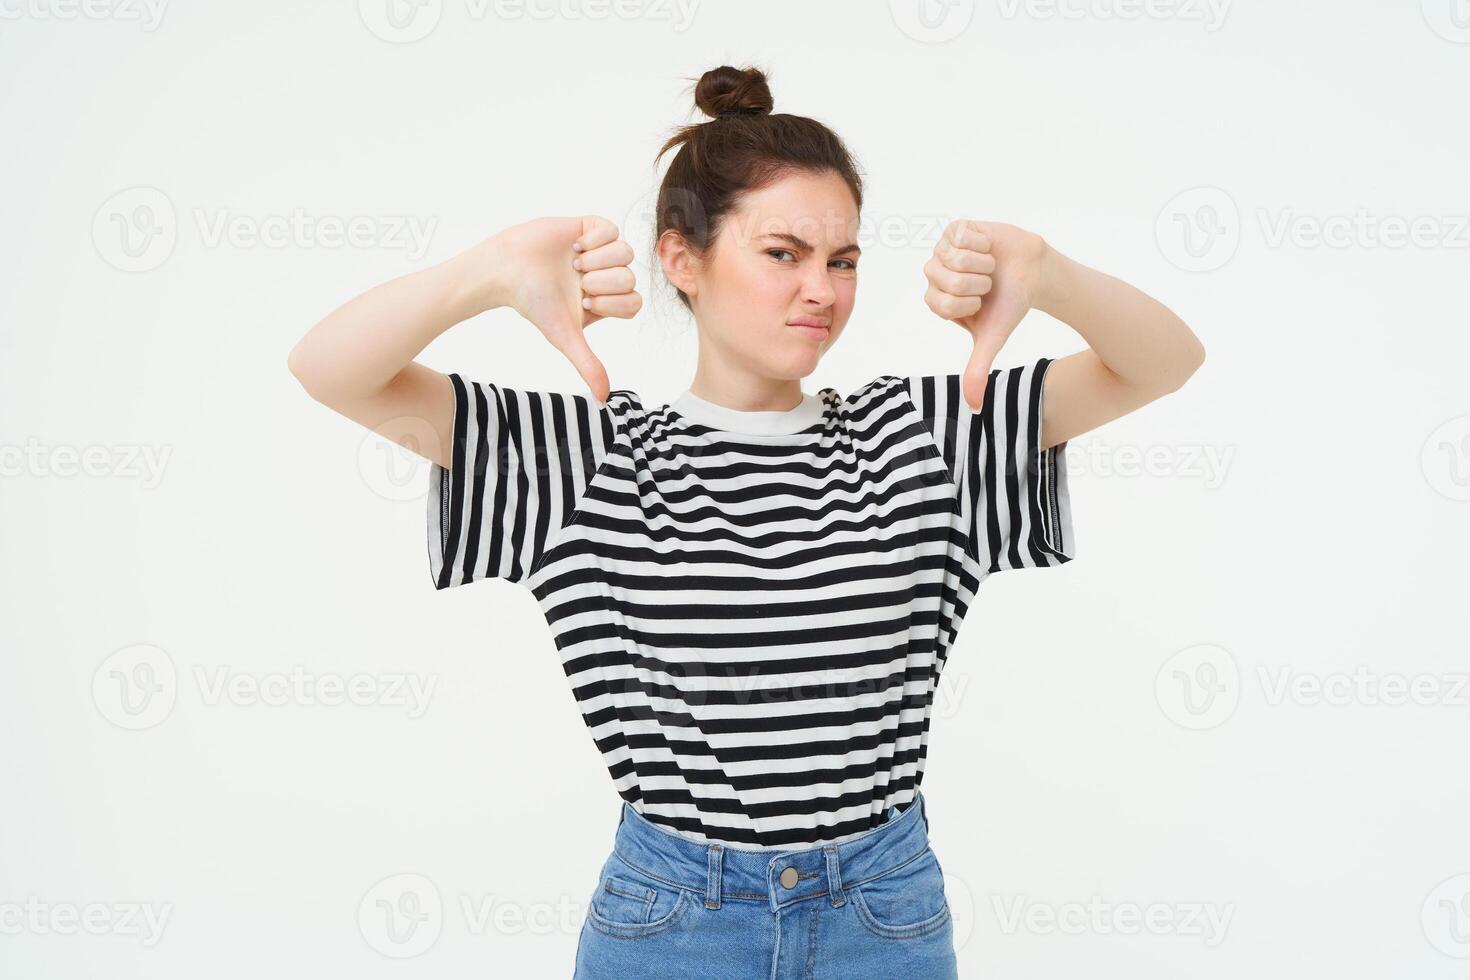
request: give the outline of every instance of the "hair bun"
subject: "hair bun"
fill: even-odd
[[[770,114],[774,105],[765,73],[754,67],[740,69],[725,65],[707,71],[699,78],[695,91],[695,103],[698,108],[712,118],[730,115],[755,115]]]

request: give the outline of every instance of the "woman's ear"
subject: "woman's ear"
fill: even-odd
[[[669,282],[691,298],[695,295],[699,273],[702,268],[702,263],[679,232],[669,228],[661,235],[656,247],[659,261]]]

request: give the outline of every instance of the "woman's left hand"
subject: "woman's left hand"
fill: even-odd
[[[977,411],[981,408],[993,360],[1039,295],[1047,246],[1041,236],[1009,224],[960,219],[949,224],[924,269],[928,281],[925,302],[937,315],[962,325],[973,337],[973,348],[961,381],[965,398]]]

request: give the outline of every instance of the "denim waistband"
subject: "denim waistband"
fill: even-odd
[[[790,904],[825,896],[834,907],[846,903],[845,889],[883,875],[923,855],[929,846],[928,825],[922,794],[916,789],[914,799],[906,805],[890,807],[886,823],[842,842],[801,849],[744,850],[689,839],[653,823],[624,801],[613,847],[617,857],[645,876],[701,895],[706,908],[718,909],[724,900],[767,900],[773,913]]]

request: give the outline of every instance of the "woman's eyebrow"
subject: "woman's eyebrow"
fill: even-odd
[[[801,250],[812,251],[812,246],[804,240],[794,234],[786,233],[767,233],[761,237],[775,239],[786,242]],[[850,254],[849,253],[861,255],[861,248],[855,243],[849,243],[833,251],[834,255]]]

